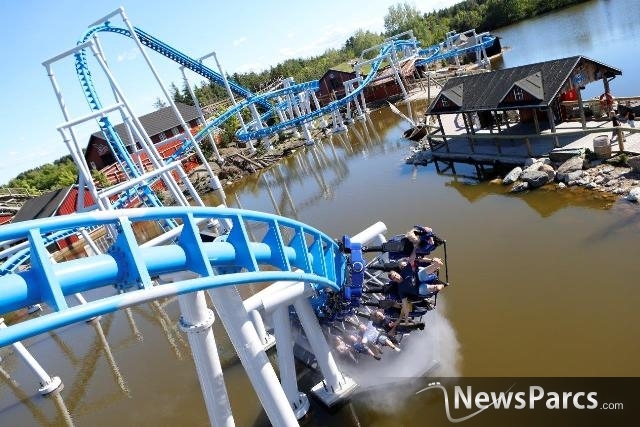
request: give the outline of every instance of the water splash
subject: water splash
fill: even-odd
[[[424,331],[414,331],[403,339],[400,345],[402,351],[397,353],[387,347],[383,348],[384,353],[380,362],[362,355],[358,364],[344,367],[344,371],[359,384],[359,391],[368,392],[379,389],[385,392],[368,393],[367,400],[369,406],[385,412],[396,412],[399,402],[415,392],[414,387],[401,386],[421,377],[429,376],[446,377],[455,377],[460,375],[459,367],[461,362],[460,345],[457,339],[455,331],[450,321],[446,317],[444,299],[439,299],[437,310],[429,312],[423,319],[426,324]]]

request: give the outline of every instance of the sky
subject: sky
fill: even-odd
[[[0,16],[4,17],[0,30],[0,51],[3,62],[0,73],[0,91],[1,95],[0,126],[5,136],[0,141],[0,184],[5,184],[19,173],[53,161],[70,153],[58,129],[65,121],[61,108],[43,63],[73,48],[90,25],[121,7],[131,24],[190,57],[198,59],[215,51],[224,71],[229,74],[264,70],[287,59],[319,55],[330,48],[340,48],[348,38],[359,29],[382,32],[389,7],[402,2],[394,0],[334,0],[312,1],[286,0],[251,0],[243,2],[242,11],[232,9],[233,2],[208,0],[153,1],[147,0],[98,0],[90,3],[85,0],[8,0],[0,2]],[[99,37],[108,65],[132,110],[139,116],[152,112],[154,102],[165,95],[132,39],[112,33],[100,33]],[[52,71],[71,120],[91,113],[78,83],[72,58],[67,56],[52,63]],[[158,54],[147,49],[153,67],[167,88],[172,82],[182,89],[184,80],[178,65]],[[89,65],[103,105],[113,105],[116,101],[98,64],[90,55]],[[462,0],[409,0],[420,12],[429,12],[450,6]],[[89,122],[73,128],[81,147],[85,147],[90,134],[99,130],[96,124]],[[192,85],[202,83],[203,77],[187,71],[188,82]],[[113,26],[126,27],[119,15],[111,21]],[[217,70],[213,57],[203,61],[211,68]]]

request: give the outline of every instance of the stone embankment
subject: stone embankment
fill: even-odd
[[[612,159],[606,160],[588,160],[583,156],[575,156],[560,164],[553,164],[548,158],[538,159],[528,159],[523,168],[517,167],[511,170],[502,180],[503,185],[512,185],[511,192],[519,192],[529,190],[552,184],[559,189],[575,186],[583,187],[594,191],[607,192],[623,196],[630,201],[638,203],[640,199],[640,155],[626,159],[622,154]]]

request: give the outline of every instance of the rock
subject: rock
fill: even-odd
[[[537,170],[532,170],[530,171],[524,170],[520,178],[523,181],[528,183],[531,188],[536,188],[540,187],[544,185],[550,181],[549,176],[546,172]]]
[[[560,182],[564,182],[568,183],[574,181],[576,181],[582,178],[584,174],[584,170],[578,170],[569,173],[565,175],[565,180],[559,180]]]
[[[549,164],[543,163],[540,168],[539,170],[546,173],[549,177],[549,181],[553,181],[555,177],[555,171],[553,167]]]
[[[504,178],[502,181],[503,186],[504,185],[509,185],[513,183],[519,179],[523,171],[521,167],[516,167],[510,171]]]
[[[529,188],[529,184],[526,182],[518,182],[511,188],[510,192],[520,192],[525,191]]]
[[[524,163],[524,167],[527,168],[537,162],[539,161],[535,158],[527,158]]]
[[[610,165],[606,165],[608,166],[603,167],[601,171],[601,173],[606,174],[610,174],[616,169],[612,166]]]
[[[556,177],[559,181],[563,182],[567,182],[566,177],[568,173],[583,169],[585,160],[581,157],[572,157],[563,163],[559,166],[556,172]]]
[[[584,157],[584,149],[553,149],[549,154],[549,159],[554,163],[561,163],[575,157]]]
[[[558,183],[556,187],[561,190],[566,188],[568,186],[565,183],[561,182],[559,183]]]
[[[536,162],[529,166],[524,169],[523,172],[534,171],[539,171],[540,169],[544,164],[542,161],[536,161]]]
[[[627,161],[627,163],[634,173],[635,172],[640,173],[640,156],[636,156],[629,158]]]
[[[640,187],[635,187],[630,190],[628,195],[627,195],[626,199],[633,202],[640,202]]]

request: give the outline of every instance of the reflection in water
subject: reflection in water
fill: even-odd
[[[523,193],[513,193],[509,191],[512,186],[505,186],[498,182],[484,183],[474,182],[457,176],[444,185],[455,189],[467,200],[472,203],[487,196],[496,195],[515,198],[525,203],[542,217],[548,217],[565,208],[572,207],[579,207],[604,210],[609,209],[615,204],[619,196],[579,188],[565,189],[561,190],[552,185],[545,186],[535,190]]]

